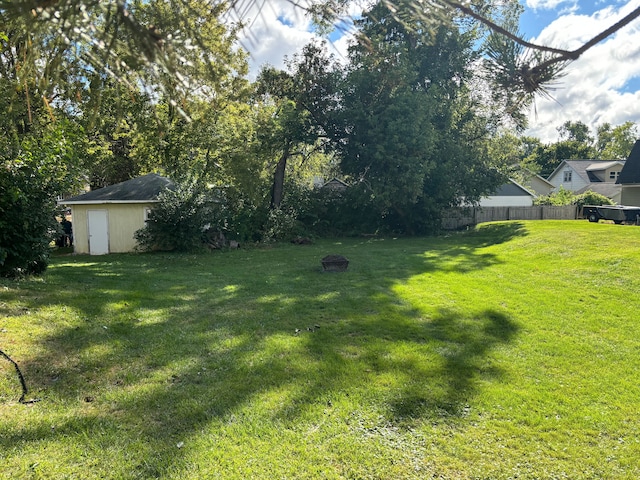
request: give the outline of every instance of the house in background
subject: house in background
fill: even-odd
[[[621,172],[625,164],[625,160],[563,160],[547,179],[553,185],[555,189],[562,187],[577,194],[585,192],[589,190],[603,194],[617,203],[620,201],[621,186],[616,183]]]
[[[480,200],[479,207],[529,207],[533,205],[533,202],[536,197],[536,194],[511,179],[508,182],[499,187],[497,191],[493,194]]]
[[[640,206],[640,140],[637,140],[618,178],[617,182],[621,189],[621,199],[620,204],[630,206]]]
[[[319,188],[336,192],[341,192],[345,191],[348,187],[347,183],[335,177],[330,180],[322,184],[321,184]]]
[[[135,232],[144,227],[149,210],[157,202],[160,193],[169,188],[174,188],[173,181],[154,173],[150,174],[59,201],[58,203],[70,207],[73,225],[74,253],[97,255],[101,254],[129,252],[134,250],[137,243],[134,237]]]

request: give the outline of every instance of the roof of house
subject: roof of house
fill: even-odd
[[[174,188],[174,184],[171,180],[154,173],[146,175],[125,181],[120,183],[95,190],[76,196],[62,200],[58,203],[66,205],[81,204],[127,203],[145,203],[157,201],[158,195],[164,190],[168,188]]]
[[[597,163],[593,163],[586,168],[586,171],[600,171],[605,170],[616,165],[624,165],[625,161],[617,160],[610,161],[598,161]]]
[[[616,184],[611,182],[601,182],[588,185],[580,189],[574,193],[581,194],[590,191],[600,194],[612,199],[621,193],[621,185]]]
[[[633,147],[627,160],[617,180],[616,184],[640,184],[640,140],[637,140]]]
[[[553,177],[558,172],[564,170],[565,166],[568,166],[587,183],[596,183],[603,182],[593,172],[605,170],[618,163],[623,166],[626,161],[618,160],[599,160],[579,159],[577,160],[563,160],[549,176],[549,179]]]

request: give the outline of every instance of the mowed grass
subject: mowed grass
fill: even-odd
[[[56,256],[44,278],[0,283],[0,348],[20,363],[36,404],[19,404],[20,386],[11,365],[0,358],[0,478],[94,478],[243,479],[306,478],[583,479],[640,478],[640,228],[574,221],[485,223],[474,230],[435,238],[322,240],[311,246],[284,245],[201,255],[164,255]],[[351,262],[346,273],[321,273],[320,258],[333,253],[347,256]]]

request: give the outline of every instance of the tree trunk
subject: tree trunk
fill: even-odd
[[[283,152],[276,166],[273,179],[271,203],[271,209],[274,210],[279,208],[283,198],[286,165],[289,155],[288,149]]]

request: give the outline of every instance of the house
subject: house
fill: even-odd
[[[630,206],[640,206],[640,140],[637,140],[617,180],[617,184],[621,186],[621,197],[620,204]]]
[[[498,188],[498,190],[492,195],[482,198],[479,205],[481,207],[528,207],[533,205],[533,200],[537,197],[534,193],[511,179],[509,181]]]
[[[334,177],[334,178],[326,182],[319,187],[322,189],[328,190],[336,192],[342,192],[346,190],[348,186],[345,182],[339,179]]]
[[[586,192],[590,190],[604,195],[616,202],[620,200],[621,187],[616,182],[625,164],[625,160],[563,160],[547,179],[556,189],[561,186],[565,189],[573,192],[577,194]]]
[[[154,204],[158,202],[158,195],[166,189],[174,187],[173,181],[154,173],[62,200],[58,203],[70,207],[73,223],[74,253],[98,255],[100,254],[129,252],[136,248],[135,232],[144,226],[149,211]]]

